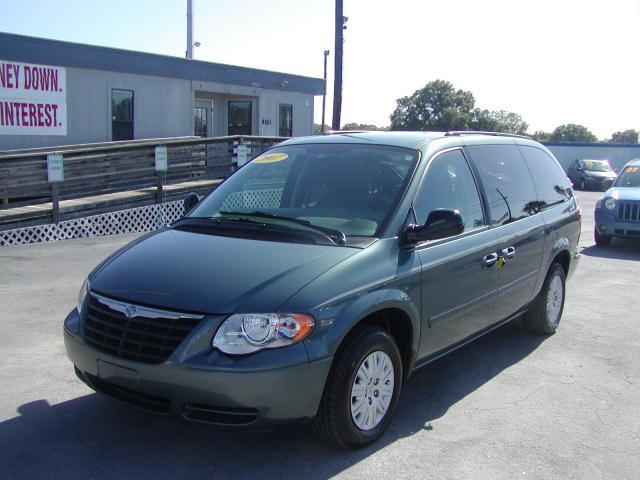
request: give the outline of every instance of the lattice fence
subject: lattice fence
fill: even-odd
[[[61,222],[57,224],[51,224],[28,227],[4,231],[0,231],[0,247],[45,242],[49,242],[67,239],[81,238],[128,233],[152,231],[174,222],[184,214],[183,200],[123,210],[71,220]]]

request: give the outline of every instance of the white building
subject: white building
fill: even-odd
[[[299,136],[313,134],[313,99],[324,92],[325,84],[321,79],[159,55],[0,33],[0,150],[136,139],[199,135],[203,136],[248,135],[275,136]]]

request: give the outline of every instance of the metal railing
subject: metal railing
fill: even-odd
[[[207,138],[193,137],[169,138],[81,145],[0,152],[0,229],[49,222],[57,223],[65,217],[65,206],[61,212],[60,203],[74,199],[83,199],[87,201],[74,202],[73,215],[67,215],[67,219],[100,212],[133,207],[140,204],[163,203],[168,197],[184,194],[181,184],[188,188],[194,185],[202,191],[213,188],[215,183],[205,181],[226,178],[238,165],[238,155],[248,160],[285,139],[281,137],[228,136]],[[62,153],[64,178],[61,182],[49,182],[47,159],[51,153]],[[119,202],[116,208],[105,207],[110,193],[144,190],[144,194]],[[156,170],[155,148],[163,145],[167,152],[167,171]],[[239,144],[242,151],[247,153],[238,153]]]

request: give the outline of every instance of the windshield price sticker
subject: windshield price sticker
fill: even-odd
[[[274,163],[282,161],[289,157],[287,156],[289,155],[282,153],[273,153],[269,154],[266,154],[259,157],[253,162],[258,163],[263,163],[265,164],[270,163]]]

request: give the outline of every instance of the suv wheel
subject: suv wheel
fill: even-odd
[[[325,387],[318,412],[313,422],[314,431],[326,440],[343,447],[356,448],[364,446],[378,439],[387,428],[392,418],[400,393],[403,374],[400,353],[392,336],[386,331],[371,325],[357,326],[340,348]]]
[[[594,231],[594,237],[596,245],[601,246],[609,246],[611,243],[612,239],[610,235],[600,234],[596,228]]]
[[[526,330],[537,335],[549,335],[554,333],[558,326],[563,312],[565,296],[565,275],[562,266],[555,261],[550,268],[541,291],[531,307],[523,316],[523,324]]]

